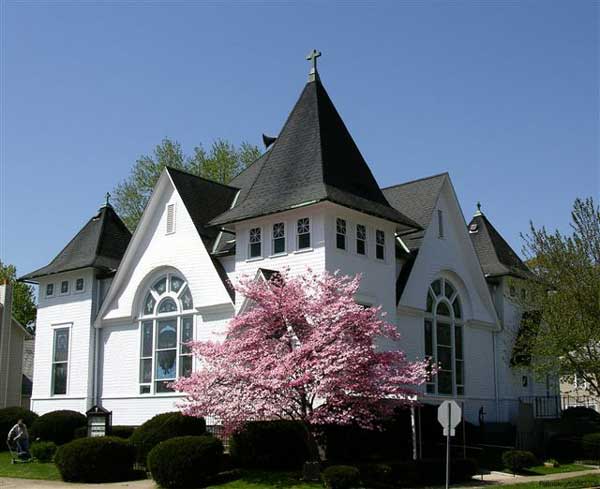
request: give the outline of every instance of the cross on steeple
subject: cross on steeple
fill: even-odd
[[[307,55],[306,60],[311,61],[311,69],[309,73],[309,82],[319,79],[317,68],[317,58],[321,56],[321,52],[314,49]]]
[[[109,202],[111,195],[108,191],[105,195],[105,206],[108,207],[110,206],[110,202]]]

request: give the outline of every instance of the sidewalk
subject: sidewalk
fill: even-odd
[[[60,481],[33,480],[29,479],[4,478],[0,478],[0,489],[90,489],[97,489],[101,488],[118,489],[156,489],[155,482],[150,479],[128,482],[106,483],[95,484],[75,483],[67,483]]]
[[[511,474],[493,471],[484,475],[482,481],[480,476],[474,477],[472,482],[465,486],[471,489],[489,488],[492,485],[518,484],[519,483],[531,482],[552,481],[586,475],[600,475],[600,469],[592,469],[574,472],[567,472],[538,476],[526,476],[518,475],[514,476]],[[458,485],[453,488],[459,489]]]

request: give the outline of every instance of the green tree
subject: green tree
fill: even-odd
[[[13,306],[12,313],[13,317],[23,325],[32,328],[36,317],[36,306],[34,296],[34,290],[32,286],[25,283],[16,281],[16,266],[5,264],[0,260],[0,282],[7,280],[13,287]]]
[[[231,143],[222,139],[215,140],[211,145],[210,150],[206,151],[202,145],[195,147],[192,156],[186,155],[178,142],[166,138],[154,148],[152,155],[143,155],[136,161],[128,178],[117,186],[113,192],[115,208],[129,229],[133,231],[137,225],[154,187],[163,169],[167,166],[177,168],[222,183],[228,183],[236,175],[259,157],[261,153],[258,147],[245,142],[236,147]]]
[[[539,229],[531,223],[530,232],[523,236],[525,242],[524,249],[530,267],[534,275],[534,279],[521,282],[526,292],[521,300],[523,307],[540,314],[541,320],[535,328],[534,334],[529,334],[530,341],[519,347],[529,349],[529,352],[516,352],[532,356],[531,366],[540,374],[557,372],[564,378],[571,380],[576,376],[587,381],[590,390],[600,396],[600,208],[596,206],[592,198],[575,200],[572,211],[571,232],[563,234],[557,230],[551,233],[543,227]]]

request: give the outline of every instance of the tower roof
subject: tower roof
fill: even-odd
[[[328,201],[397,223],[400,230],[420,229],[419,225],[389,204],[322,84],[319,77],[315,77],[307,83],[275,142],[263,156],[231,182],[231,186],[239,186],[241,190],[234,207],[211,221],[212,225],[222,225],[278,212],[322,201]]]
[[[116,270],[131,238],[131,233],[116,213],[110,204],[102,206],[97,214],[88,221],[84,226],[56,257],[47,265],[21,277],[20,280],[30,280],[40,277],[90,267],[107,271],[112,271]]]
[[[482,267],[485,277],[504,276],[509,275],[521,278],[527,278],[531,277],[531,272],[516,253],[495,228],[487,218],[480,210],[480,205],[478,205],[478,209],[468,226],[470,236]]]

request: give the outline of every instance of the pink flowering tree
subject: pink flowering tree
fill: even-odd
[[[174,385],[176,389],[186,393],[186,400],[179,405],[185,414],[218,418],[228,433],[234,432],[249,420],[287,419],[301,421],[305,427],[313,457],[318,457],[315,430],[321,424],[356,424],[371,429],[378,418],[394,407],[414,402],[414,387],[425,382],[430,365],[427,361],[409,362],[398,346],[399,335],[395,327],[383,319],[380,308],[365,308],[354,301],[360,280],[328,273],[316,274],[309,271],[304,275],[292,277],[287,272],[268,280],[243,279],[237,289],[251,305],[230,322],[226,337],[223,342],[194,342],[191,349],[201,361],[201,368],[189,377],[178,380]]]

